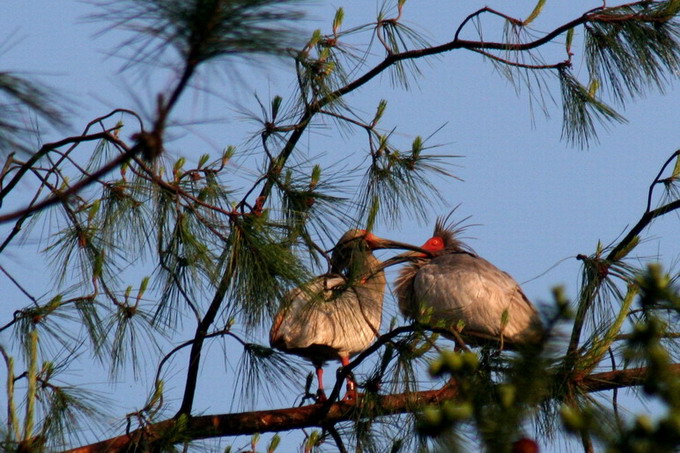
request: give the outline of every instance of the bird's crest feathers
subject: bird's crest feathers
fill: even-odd
[[[443,240],[445,250],[449,251],[453,250],[459,252],[465,252],[475,254],[473,249],[464,243],[459,238],[460,234],[472,225],[463,225],[463,223],[470,219],[470,216],[464,218],[458,221],[450,221],[451,216],[455,212],[455,208],[446,216],[438,217],[436,221],[434,230],[433,237],[438,237]]]

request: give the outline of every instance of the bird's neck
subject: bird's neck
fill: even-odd
[[[386,282],[385,275],[381,265],[382,264],[376,257],[371,254],[364,254],[351,261],[351,265],[346,268],[345,277],[352,281],[356,281],[361,283],[376,282]]]

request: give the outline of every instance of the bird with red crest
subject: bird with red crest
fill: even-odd
[[[501,348],[536,343],[543,337],[543,329],[537,310],[525,295],[517,282],[508,274],[479,256],[459,239],[459,235],[464,228],[459,227],[460,223],[447,225],[448,217],[437,220],[433,235],[421,248],[430,252],[431,256],[423,255],[401,270],[395,284],[400,310],[406,317],[427,324],[435,324],[452,331],[454,338],[461,337],[468,343],[475,345],[495,344]]]

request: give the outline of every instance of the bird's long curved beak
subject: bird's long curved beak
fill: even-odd
[[[378,270],[383,270],[389,267],[402,263],[430,257],[431,253],[425,250],[421,252],[420,250],[410,250],[385,260],[380,265]]]
[[[429,257],[433,255],[431,252],[422,248],[421,247],[406,243],[383,238],[381,238],[371,233],[366,233],[365,239],[369,246],[372,250],[379,249],[401,249],[419,253],[421,257],[425,256]],[[397,256],[406,255],[406,254],[397,255]],[[412,257],[416,255],[409,255]],[[391,258],[392,259],[397,258],[395,257]]]

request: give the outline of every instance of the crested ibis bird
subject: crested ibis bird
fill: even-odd
[[[344,234],[335,246],[331,258],[331,272],[317,277],[306,284],[292,290],[286,295],[282,308],[275,317],[270,333],[270,346],[282,351],[300,356],[312,362],[316,370],[319,399],[325,399],[323,380],[323,364],[330,360],[339,360],[343,366],[348,365],[350,357],[365,350],[377,336],[380,328],[386,279],[384,272],[385,266],[401,261],[395,257],[393,263],[388,260],[382,263],[372,254],[372,250],[386,248],[398,248],[423,251],[417,247],[381,238],[363,230],[351,230]],[[346,400],[356,396],[355,382],[348,376]]]
[[[421,248],[430,252],[431,258],[423,255],[401,270],[395,284],[400,310],[406,317],[430,324],[434,322],[443,323],[445,328],[454,330],[472,344],[499,344],[500,350],[505,346],[514,347],[539,341],[542,336],[543,328],[537,311],[525,295],[517,282],[508,274],[477,255],[457,238],[461,230],[454,225],[445,226],[447,219],[438,218],[433,235]]]

